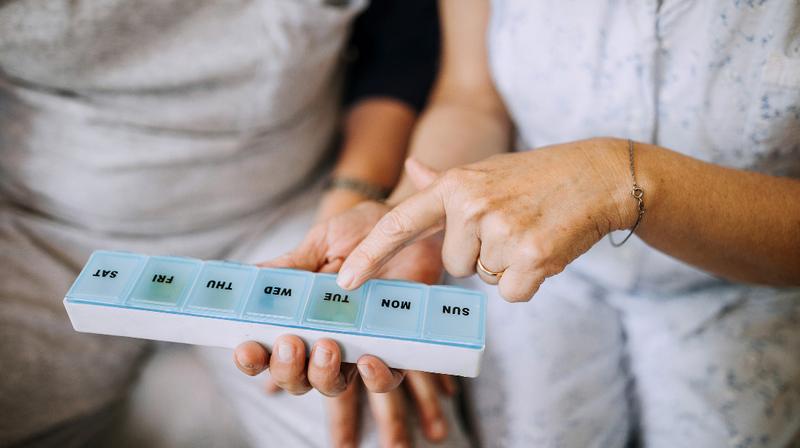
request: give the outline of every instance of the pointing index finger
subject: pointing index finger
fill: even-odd
[[[358,287],[377,272],[391,257],[408,244],[421,237],[428,236],[441,228],[446,213],[438,181],[428,188],[419,192],[403,201],[385,215],[345,260],[339,272],[337,282],[343,289],[352,289]]]

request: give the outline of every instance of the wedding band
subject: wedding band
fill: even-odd
[[[477,267],[480,271],[489,276],[495,277],[499,279],[503,274],[504,271],[496,272],[488,270],[482,263],[480,259],[480,257],[477,261]]]

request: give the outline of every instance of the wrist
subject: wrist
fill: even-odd
[[[323,195],[318,206],[315,221],[323,221],[350,209],[370,199],[363,195],[354,191],[343,189],[332,189],[326,191]]]
[[[325,186],[325,192],[320,202],[316,219],[318,221],[324,220],[343,212],[363,202],[368,201],[378,203],[384,201],[389,193],[389,189],[378,183],[373,182],[364,177],[348,175],[344,175],[340,173],[334,173],[329,179]]]
[[[376,201],[385,201],[392,190],[381,183],[373,182],[364,177],[354,176],[345,176],[334,173],[327,181],[325,189],[331,191],[340,190],[349,191],[371,200]]]
[[[651,146],[643,143],[633,142],[633,167],[631,163],[631,150],[628,139],[608,138],[597,138],[592,141],[605,150],[596,152],[604,155],[600,159],[597,169],[600,175],[604,177],[609,200],[607,204],[607,216],[610,227],[609,231],[618,230],[632,229],[640,218],[639,200],[633,195],[634,185],[638,187],[637,194],[641,191],[643,204],[646,209],[650,207],[656,188],[647,168]]]

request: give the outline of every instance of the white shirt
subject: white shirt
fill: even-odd
[[[720,165],[800,178],[800,28],[800,2],[785,0],[736,1],[708,0],[583,1],[579,0],[493,0],[488,40],[491,74],[518,129],[520,150],[597,136],[612,136],[654,143]],[[605,285],[624,290],[648,289],[676,291],[715,282],[713,278],[650,248],[635,239],[615,250],[604,240],[572,265]]]

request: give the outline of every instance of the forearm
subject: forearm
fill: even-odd
[[[416,115],[412,109],[402,102],[390,99],[375,98],[360,101],[349,110],[345,118],[341,151],[333,170],[333,176],[352,178],[388,189],[393,187],[399,178]],[[323,219],[340,212],[368,198],[357,192],[343,189],[334,189],[327,192],[320,205],[317,219]]]
[[[413,135],[409,155],[429,166],[438,170],[442,170],[480,160],[495,154],[508,151],[510,144],[511,125],[503,110],[494,109],[475,104],[466,104],[434,97],[433,101],[421,118]],[[404,175],[389,199],[389,204],[396,204],[416,191],[410,180]]]
[[[800,285],[800,181],[791,179],[726,168],[697,160],[669,150],[651,145],[636,144],[636,171],[645,190],[646,213],[637,234],[650,245],[672,256],[731,280],[772,285]]]
[[[510,145],[511,124],[504,105],[492,82],[485,43],[489,14],[489,2],[482,0],[441,0],[440,4],[443,48],[440,71],[427,108],[416,128],[409,153],[427,166],[440,170],[480,160],[494,154],[507,151]],[[395,205],[416,191],[412,183],[404,175],[388,202]]]

